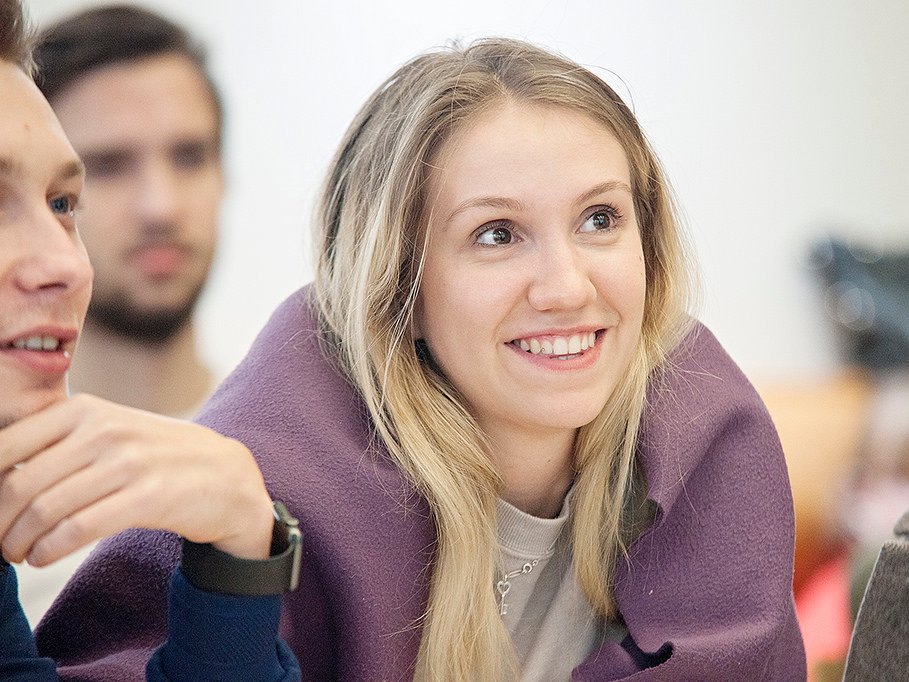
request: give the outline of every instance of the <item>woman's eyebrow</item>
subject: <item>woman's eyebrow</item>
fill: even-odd
[[[494,208],[515,211],[519,211],[524,208],[524,204],[517,200],[505,197],[495,196],[481,196],[468,199],[458,205],[447,217],[446,224],[450,222],[461,213],[472,208]],[[631,188],[626,182],[618,180],[611,180],[598,184],[578,197],[577,203],[583,203],[598,195],[614,191],[622,191],[631,194]]]
[[[592,188],[578,197],[577,203],[584,203],[599,195],[615,191],[622,191],[632,195],[632,190],[626,182],[618,180],[611,180],[597,185]]]
[[[472,208],[495,208],[513,211],[519,211],[524,208],[524,204],[517,200],[504,197],[494,196],[482,196],[468,199],[457,206],[449,215],[446,220],[446,223],[450,223],[456,216],[463,212]]]

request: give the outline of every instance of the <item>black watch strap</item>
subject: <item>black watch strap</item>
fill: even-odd
[[[185,576],[194,586],[205,591],[242,596],[263,596],[280,594],[296,589],[298,583],[302,548],[302,537],[297,519],[292,517],[283,503],[274,502],[275,519],[270,558],[260,560],[239,558],[215,548],[209,544],[200,544],[183,539],[181,567]]]

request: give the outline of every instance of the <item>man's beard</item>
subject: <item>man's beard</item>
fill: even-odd
[[[191,318],[201,290],[200,286],[179,308],[155,310],[143,310],[133,305],[121,294],[105,299],[97,299],[93,297],[89,305],[87,318],[96,324],[119,336],[132,341],[152,345],[161,345],[166,343],[185,327]]]

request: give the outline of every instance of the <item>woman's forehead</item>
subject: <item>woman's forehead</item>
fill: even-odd
[[[566,107],[525,102],[507,102],[483,111],[469,120],[446,140],[430,162],[427,201],[437,200],[442,190],[448,193],[507,192],[514,188],[523,187],[534,180],[566,184],[588,177],[596,184],[614,181],[631,185],[629,162],[623,146],[608,126],[591,116]],[[564,174],[553,173],[551,166],[557,166]]]

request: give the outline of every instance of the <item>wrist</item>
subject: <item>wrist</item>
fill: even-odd
[[[266,559],[272,554],[271,549],[275,516],[273,504],[270,498],[266,497],[263,502],[258,505],[254,514],[249,514],[246,519],[247,523],[245,527],[232,536],[211,542],[211,546],[225,553],[241,559],[262,560]]]
[[[262,596],[278,594],[295,589],[298,583],[302,549],[302,536],[296,519],[292,517],[281,502],[275,502],[269,556],[262,559],[238,557],[209,544],[198,544],[183,538],[181,568],[188,581],[198,588],[211,592],[247,596]]]

